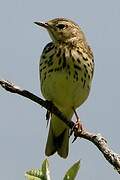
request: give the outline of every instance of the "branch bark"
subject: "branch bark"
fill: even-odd
[[[24,89],[22,89],[14,84],[8,81],[4,80],[0,80],[0,85],[6,90],[12,93],[15,93],[27,98],[40,105],[51,112],[52,113],[53,113],[58,117],[71,129],[73,129],[75,136],[78,137],[85,139],[93,143],[102,153],[105,158],[117,171],[120,175],[120,155],[116,153],[109,147],[106,139],[99,134],[92,133],[87,131],[88,130],[83,129],[82,132],[75,128],[75,123],[69,119],[66,118],[63,113],[59,111],[59,109],[50,102],[49,101],[45,101],[37,96],[28,91]]]

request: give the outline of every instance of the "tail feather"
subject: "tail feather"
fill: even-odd
[[[50,122],[50,126],[48,136],[46,147],[45,151],[45,155],[48,156],[52,155],[56,152],[56,148],[54,144],[54,136],[51,124]]]
[[[56,151],[62,158],[66,158],[68,156],[69,144],[69,129],[66,127],[59,136],[56,137],[53,131],[53,129],[51,124],[50,122],[50,127],[48,135],[47,143],[46,145],[45,154],[48,156],[53,155]]]
[[[59,137],[58,143],[61,142],[61,146],[59,147],[58,145],[57,149],[57,152],[61,157],[66,158],[67,158],[69,149],[69,130],[67,127]]]

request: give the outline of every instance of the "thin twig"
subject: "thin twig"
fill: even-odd
[[[113,164],[114,170],[115,168],[120,175],[120,155],[115,153],[112,149],[110,149],[107,143],[106,139],[99,134],[90,133],[84,129],[83,128],[82,132],[76,129],[75,127],[75,123],[66,118],[63,113],[59,111],[59,109],[55,106],[51,102],[42,100],[42,99],[37,96],[26,90],[22,89],[19,87],[8,81],[4,80],[0,80],[0,84],[3,88],[12,93],[15,93],[25,97],[33,101],[42,106],[46,109],[53,113],[58,117],[70,128],[74,130],[75,136],[85,139],[92,142],[102,153],[106,160],[107,160],[112,166]]]

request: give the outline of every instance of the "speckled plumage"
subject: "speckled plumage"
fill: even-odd
[[[43,23],[37,24],[44,27],[48,30],[53,42],[48,43],[44,49],[40,59],[40,74],[41,90],[44,97],[48,100],[52,101],[69,119],[72,118],[74,112],[73,108],[75,109],[81,105],[87,98],[89,94],[92,79],[94,70],[94,65],[93,54],[90,48],[87,43],[84,35],[79,26],[72,21],[67,19],[59,18],[48,21],[47,23]],[[66,158],[68,154],[68,144],[69,139],[68,134],[69,131],[67,126],[61,121],[53,115],[52,116],[46,149],[46,155],[51,155],[57,151],[61,157]]]

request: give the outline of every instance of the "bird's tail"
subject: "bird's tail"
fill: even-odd
[[[60,120],[55,116],[53,115],[52,119],[50,121],[50,126],[48,136],[45,152],[46,155],[48,156],[53,155],[56,151],[62,158],[66,158],[68,156],[69,146],[69,128]]]

